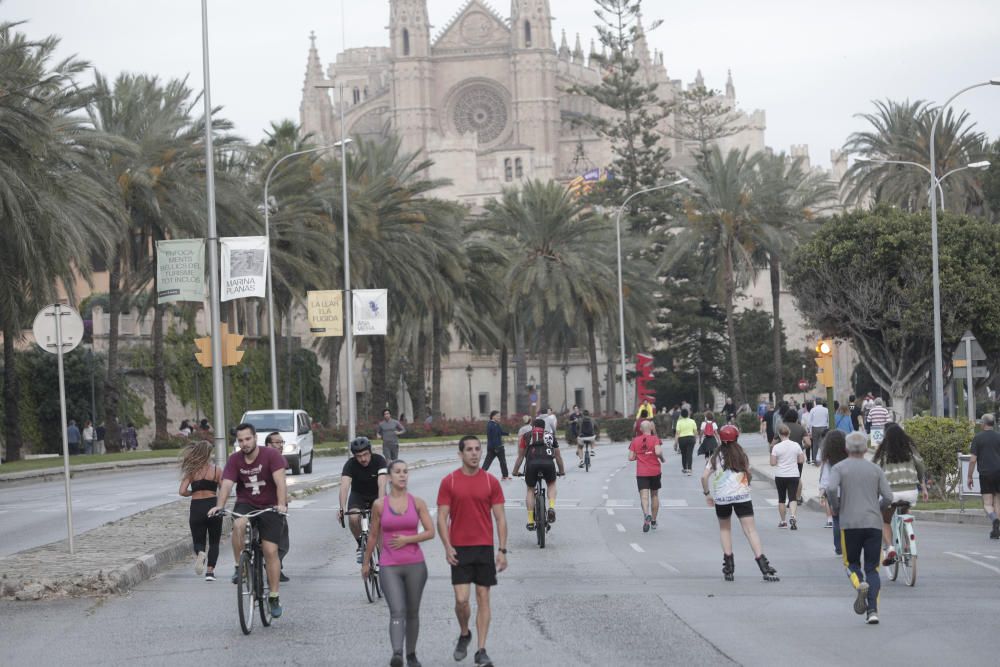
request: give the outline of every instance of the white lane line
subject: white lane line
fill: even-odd
[[[614,510],[611,508],[606,508],[606,511],[609,516],[614,516],[615,514]]]
[[[607,501],[606,505],[612,507],[633,507],[636,501],[630,500],[626,500],[614,499]],[[606,499],[609,497],[606,495],[602,496]]]
[[[622,533],[626,532],[626,529],[623,524],[617,522],[616,526],[617,530]]]
[[[992,571],[1000,575],[1000,568],[994,566],[979,562],[972,558],[965,555],[952,552],[944,552],[947,554],[974,564]]]
[[[688,502],[684,499],[661,499],[660,503],[662,507],[679,508],[688,507]]]
[[[984,558],[991,560],[998,560],[998,557],[994,555],[983,555]]]
[[[602,487],[602,490],[608,490],[609,486],[606,485]]]
[[[676,574],[680,574],[680,571],[676,568],[668,563],[664,561],[660,561],[659,564],[664,568]]]
[[[632,549],[639,553],[644,553],[645,551],[641,546],[635,543],[631,543],[630,545]]]
[[[608,499],[608,494],[602,494],[602,498],[606,500]]]
[[[314,499],[302,500],[296,499],[289,502],[289,508],[296,509],[303,508],[313,503],[318,502]]]
[[[770,505],[774,507],[778,506],[778,500],[775,498],[766,498],[765,501]]]

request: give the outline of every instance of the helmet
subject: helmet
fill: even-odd
[[[368,438],[363,436],[359,436],[350,442],[350,451],[352,455],[360,453],[366,450],[371,450],[371,444]]]
[[[720,441],[724,443],[729,442],[736,442],[740,435],[739,429],[733,425],[728,424],[719,428],[719,435]]]

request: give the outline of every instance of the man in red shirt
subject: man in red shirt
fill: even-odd
[[[464,659],[472,637],[469,622],[471,616],[470,597],[471,583],[476,585],[478,650],[475,655],[475,665],[481,667],[493,665],[485,650],[491,614],[490,607],[490,588],[497,584],[496,574],[507,568],[507,527],[504,509],[504,496],[499,480],[481,468],[482,445],[476,436],[466,435],[458,443],[462,466],[442,479],[439,489],[437,526],[451,570],[451,576],[456,602],[456,614],[460,627],[460,635],[453,656],[456,661]],[[494,561],[493,523],[495,519],[499,547]]]
[[[640,428],[641,434],[634,438],[629,447],[628,460],[637,462],[636,475],[642,509],[644,517],[643,532],[649,532],[650,528],[656,529],[659,506],[658,492],[661,487],[661,464],[663,457],[660,439],[652,434],[653,426],[649,420],[641,421]]]

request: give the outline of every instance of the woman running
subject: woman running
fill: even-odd
[[[774,481],[778,495],[779,528],[785,528],[790,526],[790,530],[797,530],[797,498],[799,494],[800,474],[799,466],[803,464],[805,455],[801,447],[795,442],[789,439],[790,430],[784,423],[778,430],[779,443],[773,446],[770,453],[770,465],[776,468]],[[786,523],[786,499],[790,515]]]
[[[833,466],[847,458],[846,439],[845,433],[839,429],[835,429],[827,434],[823,442],[823,448],[821,454],[822,465],[820,470],[819,491],[822,501],[826,505],[827,519],[827,526],[833,529],[834,550],[837,555],[842,555],[842,549],[839,516],[833,514],[826,497],[826,492],[830,471]]]
[[[734,581],[734,558],[732,544],[731,515],[735,512],[765,581],[779,581],[775,571],[762,551],[759,537],[755,527],[750,488],[751,476],[748,457],[738,442],[740,430],[732,425],[725,425],[719,431],[720,445],[707,464],[701,478],[702,487],[708,506],[714,506],[719,523],[721,544],[724,552],[723,574],[726,581]]]
[[[389,465],[390,492],[387,496],[374,502],[371,511],[370,538],[363,558],[362,577],[367,578],[376,541],[380,543],[381,553],[379,564],[380,583],[390,610],[389,634],[393,652],[390,662],[390,667],[402,667],[405,636],[407,667],[421,667],[416,655],[416,646],[419,630],[419,606],[428,575],[424,556],[418,543],[433,539],[435,532],[425,501],[407,493],[408,467],[404,461],[396,460]]]
[[[706,462],[711,458],[718,445],[718,441],[716,435],[719,430],[718,426],[711,411],[704,412],[704,419],[700,427],[700,444],[697,454],[705,456]]]
[[[883,469],[893,492],[893,502],[905,502],[914,506],[918,499],[918,488],[925,502],[929,499],[925,484],[926,474],[926,467],[923,460],[918,454],[913,440],[898,424],[890,423],[885,428],[883,439],[876,450],[872,460]],[[891,533],[891,520],[896,508],[890,507],[882,508],[883,522],[883,545],[887,553],[882,565],[888,566],[893,564],[897,556]]]
[[[222,525],[222,516],[208,517],[208,511],[215,506],[222,470],[212,463],[213,445],[207,441],[200,441],[186,445],[181,454],[181,469],[182,479],[179,490],[179,495],[192,498],[190,506],[189,521],[195,555],[195,571],[198,576],[205,574],[205,581],[216,581],[214,572],[218,557]]]

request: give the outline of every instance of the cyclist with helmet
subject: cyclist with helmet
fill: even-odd
[[[724,554],[723,573],[726,581],[734,581],[734,560],[732,540],[731,519],[734,510],[765,581],[778,581],[775,570],[770,565],[761,548],[760,539],[756,530],[750,488],[751,475],[748,457],[738,442],[740,431],[736,426],[727,424],[718,430],[720,444],[709,460],[701,477],[701,482],[708,506],[715,508],[720,528],[720,539]]]
[[[340,503],[339,520],[343,523],[345,507],[349,510],[353,509],[370,510],[374,502],[384,496],[388,475],[388,466],[384,457],[373,453],[368,437],[360,436],[350,442],[350,457],[343,467],[340,488]],[[352,514],[349,518],[350,529],[357,543],[356,558],[358,563],[362,563],[361,534],[361,526],[360,515]]]
[[[528,519],[527,527],[529,531],[535,530],[534,504],[535,500],[534,486],[538,476],[543,477],[547,486],[548,502],[547,517],[550,524],[556,521],[555,511],[557,466],[559,475],[563,475],[565,470],[560,450],[554,434],[546,430],[546,420],[539,418],[534,421],[532,430],[524,434],[519,442],[518,453],[513,470],[513,475],[518,477],[521,463],[525,461],[526,503]]]

